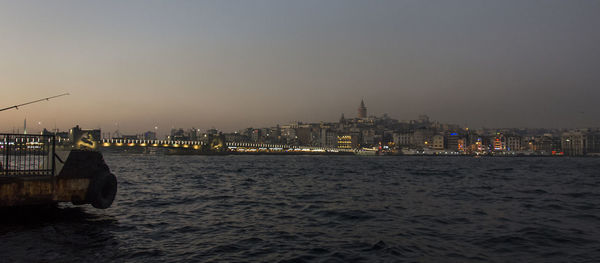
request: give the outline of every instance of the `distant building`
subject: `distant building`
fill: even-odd
[[[260,129],[255,129],[252,131],[251,138],[252,142],[261,142],[262,140],[261,141],[262,134],[262,130]]]
[[[367,108],[366,108],[363,100],[361,100],[361,103],[359,108],[358,109],[358,118],[367,118]]]
[[[156,140],[157,138],[156,132],[148,131],[143,134],[144,141],[145,140]]]
[[[497,133],[492,142],[492,149],[495,151],[506,151],[507,147],[506,141],[506,137],[501,133]]]
[[[434,135],[432,139],[432,148],[438,150],[443,150],[445,146],[445,142],[444,144],[445,139],[443,135],[441,135],[437,134],[439,135]]]
[[[573,131],[569,132],[562,133],[561,140],[561,147],[565,155],[574,156],[579,156],[584,155],[585,145],[585,135],[580,131]]]
[[[346,119],[344,115],[344,113],[342,113],[339,121],[340,124],[344,124],[346,123]]]
[[[362,131],[362,144],[366,146],[373,146],[375,143],[376,145],[376,130],[374,129],[365,129],[363,130]]]
[[[434,132],[433,130],[424,128],[418,128],[413,134],[413,136],[411,142],[412,146],[415,147],[420,148],[425,147],[429,147],[433,140]]]
[[[232,133],[224,134],[226,143],[227,142],[238,142],[236,143],[246,142],[246,136],[245,136],[241,134],[236,132],[237,133]]]
[[[190,137],[186,136],[185,131],[181,128],[178,129],[172,129],[170,135],[168,136],[168,140],[171,141],[188,141]]]
[[[512,135],[506,137],[506,146],[508,151],[521,151],[522,149],[522,139],[520,136],[516,136]]]
[[[411,142],[413,135],[413,133],[411,132],[403,132],[401,133],[394,133],[393,137],[393,141],[395,145],[399,147],[406,146],[410,146],[412,142]]]
[[[534,137],[533,141],[528,142],[529,149],[530,149],[537,154],[545,155],[549,155],[558,153],[562,152],[561,145],[561,139],[552,136],[552,134],[543,134],[542,136]]]
[[[341,136],[337,136],[337,147],[343,149],[351,149],[353,148],[352,144],[352,136],[350,135],[339,135]]]
[[[460,137],[458,133],[454,131],[450,131],[452,132],[447,132],[446,137],[446,149],[450,150],[451,151],[458,151],[460,147],[464,148],[464,141],[462,142],[463,146],[459,145],[459,141]]]
[[[586,135],[585,146],[585,150],[586,154],[591,154],[596,155],[600,154],[600,130],[597,130],[593,131],[589,131]]]
[[[320,137],[321,141],[321,146],[324,147],[334,147],[338,146],[339,137],[336,132],[335,132],[330,129],[324,128],[326,129],[321,129],[321,133]]]

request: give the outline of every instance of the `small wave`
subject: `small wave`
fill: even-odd
[[[322,217],[335,219],[343,221],[359,221],[368,220],[373,218],[375,217],[371,215],[364,211],[360,210],[322,210],[315,213],[315,214],[320,216]]]

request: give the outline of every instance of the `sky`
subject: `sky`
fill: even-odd
[[[308,122],[337,121],[342,113],[347,117],[356,117],[360,100],[364,99],[370,115],[387,115],[400,120],[416,119],[422,113],[434,120],[473,127],[600,127],[600,1],[574,0],[513,0],[493,1],[477,0],[401,1],[305,0],[241,1],[58,1],[0,1],[0,108],[66,92],[72,95],[0,113],[0,133],[21,129],[26,117],[29,130],[58,128],[64,130],[78,124],[85,128],[101,128],[108,133],[118,129],[127,135],[158,128],[159,133],[166,133],[173,127],[208,129],[213,128],[230,131],[251,127],[267,127],[297,121]]]

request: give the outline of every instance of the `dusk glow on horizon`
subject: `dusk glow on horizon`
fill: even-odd
[[[251,127],[266,127],[294,121],[313,122],[337,120],[343,112],[347,118],[355,118],[362,98],[372,115],[386,114],[400,120],[414,119],[425,113],[435,120],[472,127],[599,127],[600,108],[596,105],[600,92],[600,1],[347,1],[26,1],[4,2],[0,12],[0,64],[1,108],[67,92],[71,95],[0,113],[0,133],[22,129],[26,118],[29,130],[38,131],[44,128],[65,130],[77,124],[83,127],[128,133],[155,131],[165,135],[171,128],[215,129],[230,131]]]

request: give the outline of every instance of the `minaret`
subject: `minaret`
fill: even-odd
[[[344,113],[342,113],[341,116],[339,123],[343,123],[342,124],[346,122],[346,120],[344,116]]]
[[[27,134],[27,126],[26,117],[24,120],[24,134]]]
[[[366,108],[363,100],[361,100],[361,103],[359,108],[358,109],[358,118],[366,118],[367,116],[367,108]]]

